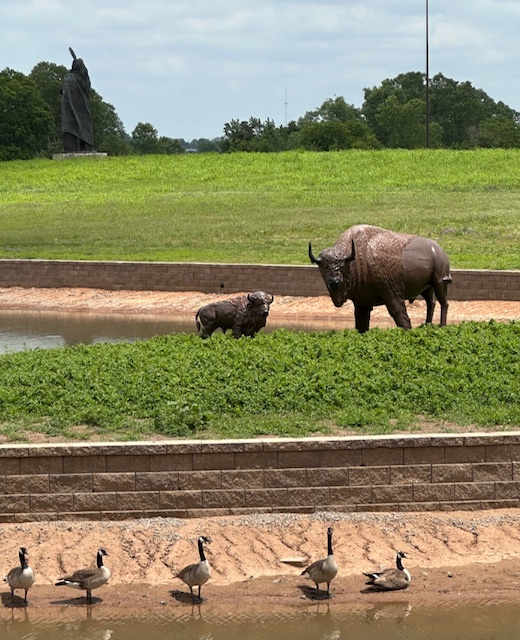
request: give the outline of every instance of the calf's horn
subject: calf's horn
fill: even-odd
[[[318,264],[322,261],[320,259],[315,257],[312,251],[311,241],[310,243],[309,241],[309,247],[308,249],[309,257],[312,263],[317,264]]]

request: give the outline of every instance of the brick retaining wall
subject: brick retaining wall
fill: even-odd
[[[466,510],[520,506],[520,432],[497,434],[391,436],[220,441],[174,441],[150,443],[36,445],[0,445],[0,522],[24,522],[38,520],[107,520],[163,516],[184,518],[261,512],[366,511],[411,511]]]
[[[2,259],[0,263],[0,287],[18,286],[28,288],[82,287],[116,290],[185,291],[199,291],[207,293],[232,293],[262,289],[275,295],[306,296],[326,295],[326,289],[317,267],[311,266],[184,263],[34,260]],[[520,300],[520,271],[453,270],[453,283],[449,289],[449,298],[453,300]]]

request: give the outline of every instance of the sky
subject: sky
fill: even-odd
[[[37,63],[44,61],[71,67],[70,47],[86,62],[93,88],[115,108],[129,135],[139,122],[151,123],[160,135],[185,140],[222,136],[224,125],[234,119],[248,120],[251,116],[283,125],[321,106],[326,99],[343,96],[347,103],[362,107],[365,90],[401,73],[426,70],[426,0],[77,0],[0,0],[0,70],[6,67],[28,74]],[[493,98],[520,112],[520,86],[518,82],[520,2],[516,0],[429,0],[429,77],[439,73],[483,90]]]

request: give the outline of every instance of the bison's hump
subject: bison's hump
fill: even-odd
[[[340,252],[346,255],[350,252],[353,240],[355,247],[355,260],[350,263],[349,296],[355,301],[358,295],[366,295],[366,286],[370,288],[382,286],[404,294],[404,277],[402,256],[404,248],[417,236],[395,232],[371,225],[355,225],[342,234],[334,247],[336,253]]]

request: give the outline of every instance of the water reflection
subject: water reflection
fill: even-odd
[[[178,331],[189,331],[187,318],[176,322],[166,318],[150,318],[146,316],[131,316],[54,313],[8,312],[0,312],[0,352],[37,348],[49,348],[80,343],[89,344],[100,342],[133,341]]]
[[[519,638],[518,602],[496,604],[483,601],[474,603],[447,603],[431,605],[396,602],[336,604],[325,602],[278,611],[249,611],[245,606],[223,605],[217,610],[205,605],[181,606],[167,602],[164,607],[137,612],[100,605],[77,607],[55,606],[38,609],[2,607],[0,614],[0,638],[12,640],[76,640],[165,640],[173,638],[188,640],[336,640],[344,638],[359,640],[466,640],[506,640]]]
[[[93,344],[101,342],[130,342],[149,339],[155,336],[173,333],[195,333],[196,329],[193,315],[177,316],[169,318],[145,315],[31,312],[0,311],[0,353],[29,349],[58,347],[76,344]],[[295,321],[270,321],[264,331],[268,332],[284,326],[290,329],[312,331],[348,328],[344,321],[325,321],[306,323]]]

